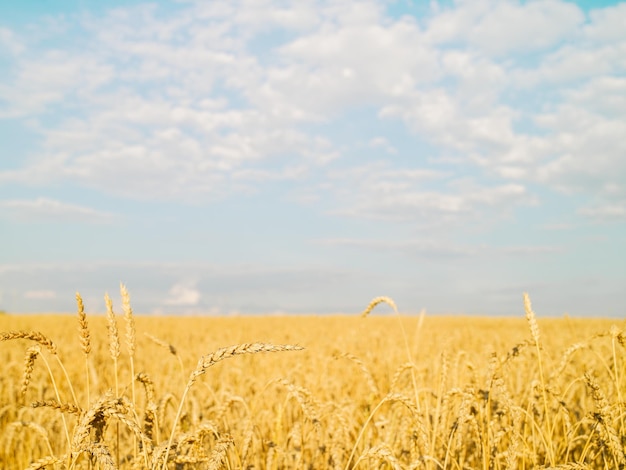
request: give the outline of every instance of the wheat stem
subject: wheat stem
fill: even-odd
[[[302,347],[294,345],[276,345],[265,343],[246,343],[218,349],[214,352],[200,358],[196,367],[190,375],[189,380],[182,394],[179,405],[172,427],[171,433],[168,442],[163,465],[162,470],[166,470],[170,449],[172,446],[176,428],[181,415],[187,394],[199,376],[204,374],[208,368],[225,359],[244,354],[254,354],[264,352],[295,351],[304,349]]]

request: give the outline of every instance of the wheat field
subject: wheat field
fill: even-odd
[[[441,469],[625,469],[625,373],[623,320],[546,318],[536,315],[527,296],[520,300],[518,318],[449,317],[399,314],[392,299],[377,297],[360,314],[317,316],[183,317],[150,317],[133,314],[127,289],[122,285],[118,304],[107,295],[103,305],[104,315],[85,316],[82,300],[77,293],[77,315],[0,315],[0,469]]]

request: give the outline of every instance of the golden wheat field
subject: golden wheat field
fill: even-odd
[[[518,318],[502,318],[406,316],[398,314],[391,298],[375,298],[361,315],[214,317],[146,317],[133,314],[127,291],[122,285],[120,302],[103,301],[104,315],[87,316],[77,295],[77,315],[0,315],[0,469],[440,469],[625,468],[625,452],[625,337],[621,320],[547,319],[535,314],[528,298],[520,299]]]

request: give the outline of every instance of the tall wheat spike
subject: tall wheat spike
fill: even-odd
[[[392,307],[395,313],[399,313],[397,307],[394,301],[390,297],[384,296],[379,296],[372,300],[361,314],[362,317],[365,317],[371,313],[377,305],[384,303]]]
[[[116,317],[113,308],[112,301],[107,292],[105,295],[105,302],[107,310],[108,333],[109,339],[109,351],[113,361],[115,385],[115,397],[119,396],[119,384],[118,363],[118,359],[120,355],[120,343]],[[116,461],[119,462],[119,424],[116,422]]]
[[[75,295],[76,296],[78,320],[79,326],[79,337],[81,348],[85,356],[85,377],[86,383],[87,405],[88,407],[90,403],[90,369],[89,358],[91,350],[91,344],[90,333],[88,325],[87,317],[84,310],[84,304],[81,296],[77,291]]]
[[[134,359],[136,347],[136,332],[133,311],[130,304],[130,297],[127,289],[124,284],[120,284],[120,290],[122,301],[122,307],[124,314],[124,318],[126,325],[126,343],[129,355],[130,361],[131,376],[135,377],[134,363]],[[133,403],[135,403],[135,397],[134,380],[131,386]]]
[[[109,341],[109,349],[110,355],[114,363],[115,391],[116,396],[119,395],[118,372],[118,366],[117,364],[120,353],[120,347],[119,336],[116,317],[113,308],[112,301],[107,292],[104,297],[107,310],[108,333]]]
[[[20,391],[20,399],[19,401],[23,404],[25,400],[26,393],[30,382],[32,372],[33,372],[35,360],[41,351],[39,345],[35,345],[28,348],[25,356],[24,363],[24,370],[21,390]]]
[[[122,306],[126,327],[126,341],[129,357],[131,377],[135,378],[135,366],[134,359],[136,347],[136,335],[135,322],[132,308],[130,302],[130,296],[126,287],[123,283],[120,283],[120,292],[122,300]],[[135,380],[131,380],[131,397],[133,405],[136,405]],[[135,459],[137,456],[137,448],[136,437],[132,436],[135,442],[133,446]]]

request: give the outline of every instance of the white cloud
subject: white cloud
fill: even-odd
[[[113,221],[116,216],[112,213],[95,210],[95,209],[71,203],[66,203],[56,200],[41,197],[33,200],[10,200],[0,201],[0,214],[3,212],[14,219],[27,222],[47,220],[58,221],[64,221],[84,223],[107,223]]]
[[[575,85],[581,81],[599,76],[619,73],[626,68],[626,59],[624,55],[626,48],[626,41],[622,41],[614,44],[606,45],[585,44],[565,45],[543,58],[540,65],[536,68],[516,70],[512,77],[512,82],[523,88],[559,85]]]
[[[270,68],[267,81],[256,99],[274,106],[278,103],[286,108],[297,106],[305,116],[321,119],[327,119],[350,107],[377,104],[391,97],[400,97],[413,90],[418,83],[431,83],[440,74],[436,52],[428,47],[423,39],[416,23],[406,18],[384,23],[381,15],[373,7],[371,13],[362,17],[339,16],[321,25],[315,33],[298,38],[280,49],[281,56],[288,66]]]
[[[580,208],[579,213],[588,218],[598,221],[606,222],[617,221],[626,221],[626,200],[624,200],[613,203],[594,204]]]
[[[26,299],[35,300],[52,300],[57,298],[57,293],[53,290],[30,290],[23,293],[23,297]]]
[[[584,16],[577,6],[565,2],[548,0],[520,4],[516,2],[488,1],[458,2],[451,8],[443,9],[434,16],[429,23],[426,33],[430,41],[437,43],[469,44],[489,54],[500,55],[521,51],[526,52],[547,48],[565,39],[577,35],[578,29],[584,20]]]
[[[8,53],[14,55],[18,55],[24,50],[24,46],[19,39],[18,39],[13,31],[5,27],[0,27],[0,57],[3,52]]]
[[[43,59],[22,61],[16,64],[13,82],[0,90],[11,104],[1,114],[12,116],[41,112],[53,104],[81,111],[76,117],[59,119],[56,125],[40,128],[46,138],[44,148],[29,167],[0,171],[0,181],[46,183],[69,180],[105,191],[142,199],[176,199],[188,201],[206,201],[249,188],[236,182],[252,170],[247,165],[269,161],[271,166],[254,170],[263,176],[257,182],[300,177],[307,167],[326,164],[337,156],[331,142],[322,137],[301,132],[289,118],[268,108],[230,103],[247,99],[242,95],[259,88],[261,71],[256,59],[244,49],[251,28],[238,30],[228,12],[232,10],[226,2],[222,8],[184,8],[168,18],[159,17],[156,5],[114,10],[103,20],[90,18],[83,21],[96,35],[84,44],[93,54],[51,51]],[[299,28],[309,9],[296,8],[272,13],[277,24]],[[206,28],[198,11],[225,27]],[[245,24],[259,19],[254,16],[236,18]],[[112,178],[119,184],[110,185]]]
[[[331,182],[330,189],[334,192],[337,203],[331,214],[380,219],[411,221],[420,226],[437,225],[460,221],[486,210],[493,211],[501,216],[507,216],[516,206],[537,204],[537,198],[530,193],[524,185],[516,183],[510,183],[493,186],[484,186],[467,179],[449,179],[444,172],[417,168],[391,169],[380,163],[330,173]]]
[[[0,107],[0,118],[22,117],[45,112],[53,105],[87,98],[113,78],[114,71],[112,67],[105,63],[101,59],[88,54],[73,54],[63,51],[53,50],[44,52],[42,56],[31,57],[30,54],[20,60],[14,73],[10,75],[10,82],[6,81],[0,87],[0,98],[7,103],[5,110]]]
[[[350,190],[335,188],[337,212],[366,216],[422,217],[426,214],[457,214],[536,202],[526,188],[531,180],[556,190],[606,195],[598,204],[615,204],[622,195],[612,196],[603,187],[624,181],[623,148],[626,53],[626,36],[618,26],[626,9],[620,6],[590,11],[588,22],[579,7],[562,1],[506,2],[482,0],[433,9],[430,19],[423,23],[409,17],[391,18],[381,2],[298,2],[294,4],[249,1],[184,3],[166,12],[159,4],[117,8],[101,18],[82,16],[76,26],[85,28],[82,48],[36,48],[33,41],[20,50],[0,91],[6,103],[0,115],[15,119],[28,115],[45,141],[22,168],[0,170],[0,181],[41,185],[67,181],[125,197],[196,202],[214,201],[238,192],[254,192],[275,181],[298,181],[307,200],[315,200],[318,187],[337,187],[333,167],[353,144],[318,129],[342,122],[343,117],[367,109],[388,125],[403,124],[416,138],[437,147],[430,162],[456,159],[458,166],[449,165],[452,180],[471,170],[479,182],[485,175],[496,180],[465,191],[447,181],[435,187],[410,183],[390,171],[423,176],[433,168],[419,155],[405,157],[401,142],[377,131],[368,145],[385,151],[390,164],[383,176],[372,166],[364,186],[349,184]],[[524,94],[545,89],[547,98],[538,109],[524,103]],[[0,29],[0,42],[17,41],[14,32]],[[53,110],[55,123],[46,120]],[[409,137],[403,147],[412,148]]]
[[[621,2],[617,4],[600,9],[591,10],[590,15],[591,21],[584,29],[585,35],[594,42],[599,42],[612,43],[624,41],[624,24],[626,24],[626,3]]]
[[[475,245],[458,243],[453,241],[440,239],[384,240],[340,238],[336,239],[323,239],[313,240],[313,243],[322,245],[350,247],[370,252],[374,251],[383,252],[394,252],[403,256],[424,259],[434,259],[480,257],[485,258],[506,255],[515,256],[544,255],[563,251],[563,247],[547,245],[523,245],[501,246],[496,247],[483,244]]]
[[[590,80],[586,83],[576,88],[568,90],[564,93],[567,101],[573,105],[601,115],[608,119],[616,118],[623,119],[626,117],[626,78],[613,76],[599,76]]]
[[[584,192],[595,195],[604,194],[608,197],[619,195],[626,195],[626,162],[623,157],[626,153],[626,143],[623,138],[626,133],[626,124],[623,117],[614,118],[595,113],[586,108],[570,105],[563,105],[554,112],[537,117],[537,123],[551,130],[550,137],[545,139],[548,154],[553,157],[538,167],[535,172],[537,179],[563,191],[573,191]]]
[[[171,306],[194,306],[198,305],[201,299],[201,292],[195,287],[194,283],[184,282],[175,284],[169,291],[168,296],[164,303]]]
[[[379,136],[371,139],[368,143],[370,147],[375,148],[379,148],[390,154],[397,154],[397,150],[385,137]]]
[[[526,3],[521,5],[511,2],[494,2],[489,9],[476,24],[475,22],[468,36],[469,41],[484,51],[499,55],[508,54],[512,52],[522,52],[526,53],[541,49],[546,49],[564,40],[572,38],[579,34],[580,28],[585,19],[583,13],[576,5],[566,2],[547,0]]]
[[[409,256],[434,259],[441,258],[455,258],[472,256],[481,251],[481,247],[463,246],[450,241],[432,240],[396,240],[390,241],[346,238],[344,239],[324,239],[314,240],[313,243],[324,245],[350,247],[371,252],[371,251],[388,252],[396,252],[404,256]]]

